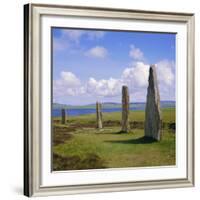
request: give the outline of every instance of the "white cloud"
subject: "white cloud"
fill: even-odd
[[[145,64],[142,62],[136,62],[131,66],[123,71],[122,76],[123,81],[134,85],[138,87],[145,87],[148,85],[149,67],[150,66],[149,64]],[[173,70],[174,68],[174,62],[166,60],[159,61],[161,62],[156,63],[156,68],[157,76],[159,84],[170,86],[174,84],[175,79]]]
[[[61,80],[62,80],[64,84],[68,85],[70,87],[75,87],[80,85],[80,81],[74,74],[70,72],[62,71],[61,74]]]
[[[134,59],[137,60],[143,60],[144,58],[143,52],[138,48],[137,48],[133,45],[131,45],[130,48],[131,48],[129,52],[129,56]]]
[[[135,62],[132,67],[128,68],[127,68],[123,71],[122,76],[123,82],[130,84],[128,85],[133,85],[137,87],[143,87],[147,86],[148,80],[149,69],[149,65],[147,65],[142,62]]]
[[[167,60],[163,60],[161,61],[156,64],[157,66],[157,71],[159,83],[160,82],[164,84],[169,86],[173,84],[174,83],[174,79],[175,79],[173,71],[174,67],[174,62],[172,62]]]
[[[62,36],[63,36],[77,43],[78,43],[81,37],[85,35],[88,38],[86,39],[91,39],[91,40],[95,39],[99,39],[103,37],[104,37],[105,33],[106,32],[100,31],[95,31],[75,30],[65,29],[63,30],[62,31]]]
[[[53,41],[53,50],[56,51],[61,51],[66,49],[69,48],[70,44],[68,41],[63,39],[64,38],[54,38]]]
[[[87,83],[87,92],[92,95],[108,97],[111,97],[119,95],[121,92],[121,88],[123,84],[123,82],[119,79],[109,78],[108,80],[102,79],[97,81],[96,79],[91,77]]]
[[[54,50],[59,51],[66,50],[64,49],[68,49],[72,50],[71,49],[74,44],[78,44],[79,42],[80,37],[83,35],[84,31],[78,30],[67,30],[63,29],[60,36],[53,39],[53,46]]]
[[[135,62],[137,63],[133,63],[130,67],[125,69],[122,74],[122,80],[124,84],[128,85],[130,93],[133,94],[134,101],[145,101],[146,99],[146,94],[148,85],[149,69],[150,64],[145,64],[142,62]],[[175,66],[173,61],[164,60],[160,60],[156,65],[156,69],[161,99],[169,100],[170,99],[174,99],[175,97],[175,85],[174,68]]]
[[[81,81],[72,73],[70,72],[62,71],[60,74],[60,78],[56,80],[53,81],[53,86],[54,96],[55,100],[57,97],[64,96],[74,96],[82,94],[86,93],[85,92],[85,88],[81,85]]]
[[[117,79],[115,78],[110,78],[106,80],[105,79],[97,80],[94,78],[90,78],[87,84],[87,88],[86,91],[92,95],[94,95],[108,97],[120,96],[121,94],[121,89],[123,85],[127,85],[129,88],[129,92],[132,93],[138,92],[140,91],[146,94],[146,89],[148,81],[149,67],[149,65],[147,65],[142,62],[136,62],[138,63],[134,63],[134,65],[130,67],[125,69],[122,73],[121,77]]]
[[[108,54],[108,52],[106,48],[99,46],[95,46],[97,47],[94,47],[88,50],[85,54],[86,56],[98,58],[105,58]]]
[[[80,95],[89,96],[94,98],[94,102],[99,97],[120,97],[121,93],[121,89],[123,85],[127,85],[129,89],[130,94],[133,98],[132,97],[131,101],[146,101],[146,94],[148,85],[149,69],[150,65],[142,62],[134,62],[130,67],[126,68],[122,71],[121,77],[117,78],[111,77],[107,79],[102,79],[98,80],[91,76],[86,82],[81,82],[77,76],[71,72],[62,71],[60,74],[60,79],[54,80],[53,84],[54,88],[54,99],[58,99],[60,97],[66,97],[66,100],[70,96],[82,96]],[[162,60],[156,64],[156,69],[161,99],[164,100],[175,99],[175,87],[174,66],[175,68],[174,62],[166,60]]]
[[[90,31],[78,30],[64,29],[61,31],[61,35],[53,40],[54,50],[56,50],[60,51],[65,49],[69,49],[70,46],[72,48],[73,45],[78,45],[82,36],[86,36],[86,38],[90,40],[99,39],[104,37],[105,33],[104,31]]]
[[[128,86],[129,90],[129,93],[132,94],[133,98],[131,101],[145,101],[147,89],[149,72],[149,65],[142,62],[135,62],[129,67],[124,70],[121,77],[124,84]]]
[[[61,37],[65,38],[67,40],[74,41],[72,42],[79,43],[80,38],[85,34],[85,31],[81,30],[73,30],[65,29],[61,31],[61,35],[62,33]]]

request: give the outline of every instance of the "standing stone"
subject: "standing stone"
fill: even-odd
[[[126,86],[122,86],[122,128],[121,132],[128,132],[129,130],[129,96],[128,87]]]
[[[102,124],[102,117],[101,106],[102,108],[101,103],[97,102],[96,103],[96,112],[97,126],[98,129],[102,129],[103,125]]]
[[[161,127],[162,123],[160,105],[160,98],[157,80],[156,70],[155,65],[151,65],[150,67],[149,74],[149,85],[147,91],[147,99],[145,111],[145,135],[146,137],[150,137],[158,141],[162,140],[161,139]]]
[[[61,123],[64,124],[65,124],[66,118],[66,116],[65,109],[61,109],[61,117],[62,115]]]

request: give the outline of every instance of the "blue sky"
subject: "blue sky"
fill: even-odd
[[[81,105],[93,103],[97,101],[106,102],[121,102],[121,85],[128,85],[130,96],[132,102],[146,101],[146,93],[148,81],[148,72],[150,64],[156,64],[161,100],[175,100],[175,34],[161,33],[135,32],[95,30],[74,29],[52,28],[53,52],[53,102],[76,105]]]

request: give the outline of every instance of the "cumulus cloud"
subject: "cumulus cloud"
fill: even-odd
[[[82,94],[86,93],[85,92],[85,88],[81,85],[81,81],[72,73],[70,72],[62,71],[60,74],[60,78],[56,80],[53,81],[53,86],[54,98],[56,99],[57,97],[64,96],[74,96]]]
[[[62,71],[61,74],[61,81],[64,81],[62,82],[66,84],[70,87],[75,87],[80,85],[80,81],[74,74],[70,72]]]
[[[149,65],[142,62],[135,62],[128,67],[123,70],[120,77],[116,78],[111,77],[107,79],[101,79],[97,80],[96,78],[92,77],[85,81],[86,82],[82,82],[76,75],[71,72],[62,71],[60,74],[60,78],[53,83],[54,89],[54,95],[55,99],[60,96],[75,96],[86,95],[92,96],[96,98],[101,97],[117,97],[121,95],[121,89],[123,85],[127,85],[129,88],[130,95],[133,95],[133,101],[146,101],[146,95],[148,83],[149,71]],[[161,99],[165,100],[174,99],[175,97],[175,78],[174,74],[175,66],[174,62],[166,60],[162,60],[156,64],[157,75],[160,92]]]
[[[101,46],[96,46],[88,50],[85,54],[87,56],[97,58],[105,58],[108,54],[108,53],[107,49]]]
[[[132,94],[134,98],[134,101],[144,101],[146,96],[147,87],[148,83],[149,69],[149,65],[142,62],[137,62],[133,63],[127,68],[122,72],[122,80],[124,84],[128,86],[130,94]]]
[[[143,52],[138,48],[137,48],[133,45],[131,45],[130,48],[131,48],[129,52],[129,56],[135,60],[143,60],[144,58]]]
[[[148,82],[147,80],[148,80],[149,69],[149,65],[147,65],[142,62],[137,62],[133,64],[134,65],[130,67],[125,69],[122,74],[122,76],[123,82],[124,82],[131,86],[132,85],[139,87],[146,87]]]
[[[134,63],[129,67],[124,70],[122,74],[122,79],[125,84],[129,86],[130,93],[133,93],[133,95],[136,101],[145,101],[146,99],[146,93],[148,84],[149,70],[149,64],[145,64],[142,62],[138,62]],[[163,60],[156,63],[156,70],[157,74],[158,82],[161,98],[167,100],[176,98],[175,97],[175,75],[174,77],[175,71],[175,64],[173,61]]]
[[[164,82],[162,83],[169,86],[172,85],[174,82],[174,78],[175,80],[173,69],[174,71],[175,66],[173,65],[175,65],[173,61],[163,60],[157,63],[157,72],[159,76],[158,77],[159,82]]]
[[[145,64],[142,62],[136,62],[129,68],[127,68],[123,71],[122,76],[125,82],[126,80],[128,81],[132,80],[133,82],[131,83],[139,87],[146,87],[148,83],[149,69],[150,64]],[[173,61],[163,60],[157,63],[156,62],[156,67],[158,82],[163,85],[170,86],[174,84],[175,79],[174,72],[173,73],[175,65]]]
[[[87,85],[87,89],[86,91],[90,94],[98,96],[109,97],[118,96],[121,92],[121,88],[123,84],[123,82],[119,79],[110,78],[107,80],[103,79],[99,80],[94,79],[96,78],[91,77],[88,82]]]

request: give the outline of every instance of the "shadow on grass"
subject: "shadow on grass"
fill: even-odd
[[[109,143],[128,144],[145,144],[157,142],[156,140],[150,137],[141,137],[139,138],[127,140],[114,140],[104,141]]]
[[[128,134],[128,132],[120,130],[121,131],[116,132],[116,134]]]

